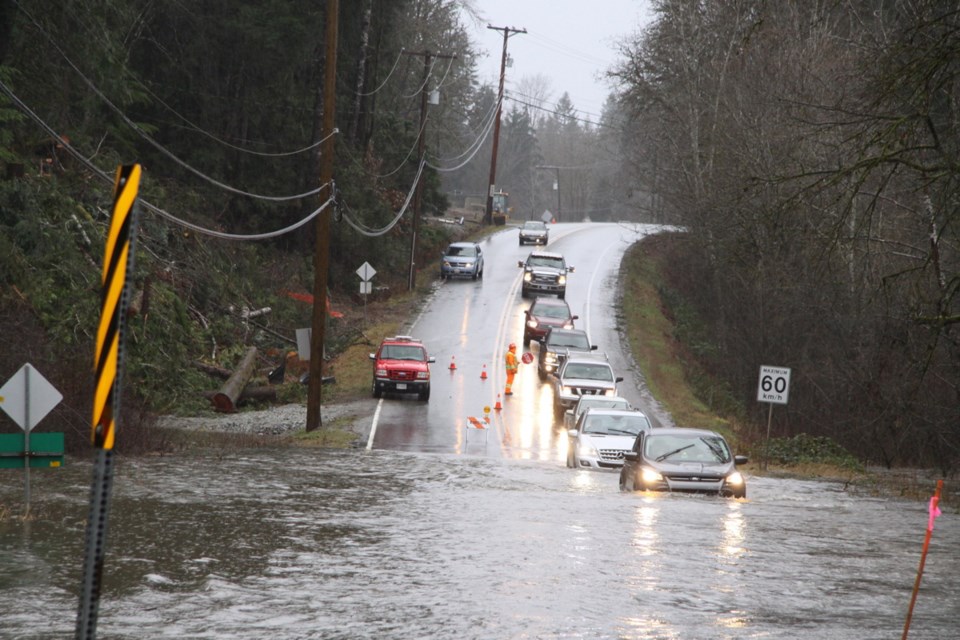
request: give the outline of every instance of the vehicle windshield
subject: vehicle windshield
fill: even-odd
[[[418,361],[426,361],[424,350],[418,346],[402,345],[384,345],[381,350],[380,355],[381,359],[403,360]]]
[[[545,223],[541,222],[531,221],[524,222],[523,229],[528,230],[541,231],[545,230]]]
[[[590,350],[590,343],[586,336],[581,334],[563,335],[552,335],[548,341],[550,347],[557,348],[576,348],[586,350]]]
[[[535,304],[532,308],[532,315],[540,317],[543,317],[559,319],[566,319],[570,317],[570,311],[566,306],[562,305],[545,304],[539,305]]]
[[[614,435],[626,435],[635,436],[641,431],[649,429],[651,425],[646,416],[639,414],[626,416],[620,415],[587,415],[584,419],[583,433]]]
[[[538,256],[531,256],[527,261],[528,266],[537,267],[537,266],[554,268],[562,270],[565,269],[565,264],[563,259],[558,257]]]
[[[577,406],[577,414],[582,413],[589,408],[596,407],[608,409],[620,409],[625,410],[629,409],[628,403],[622,399],[613,400],[602,398],[591,398],[587,397],[580,400]]]
[[[459,256],[464,257],[476,257],[476,247],[471,245],[467,246],[458,246],[454,245],[447,248],[446,256],[451,257],[455,257]]]
[[[612,370],[608,365],[597,363],[569,363],[564,372],[564,378],[574,378],[613,382],[614,378]]]
[[[646,436],[644,444],[644,455],[648,458],[661,462],[665,461],[674,462],[722,463],[728,463],[732,458],[730,451],[725,440],[718,436],[688,435],[653,435]]]

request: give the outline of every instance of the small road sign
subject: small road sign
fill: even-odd
[[[761,365],[760,370],[757,397],[758,402],[763,402],[779,404],[788,404],[789,388],[791,369],[789,368]]]
[[[63,398],[62,394],[48,381],[28,363],[27,363],[0,388],[0,407],[27,433],[54,408]]]
[[[364,262],[361,266],[356,272],[361,279],[366,282],[373,278],[377,272],[368,262]]]

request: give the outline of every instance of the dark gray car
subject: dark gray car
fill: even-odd
[[[556,372],[569,352],[578,353],[589,352],[597,349],[597,345],[592,345],[586,331],[577,329],[549,328],[546,333],[539,349],[538,360],[538,374],[541,381],[545,381],[548,375]]]
[[[625,462],[620,474],[619,484],[622,491],[664,491],[698,493],[711,493],[739,498],[746,498],[746,481],[737,469],[737,464],[747,464],[747,456],[733,455],[723,436],[710,430],[687,428],[659,428],[638,434],[631,451],[625,454]]]

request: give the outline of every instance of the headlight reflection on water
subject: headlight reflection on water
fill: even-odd
[[[722,521],[722,536],[719,548],[722,556],[731,559],[735,559],[741,557],[745,552],[743,545],[745,534],[745,524],[742,512],[742,504],[735,501],[731,501],[727,512]]]

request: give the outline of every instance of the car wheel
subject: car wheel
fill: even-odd
[[[430,388],[428,385],[424,390],[420,391],[418,395],[419,400],[424,401],[429,400],[430,394]]]
[[[382,389],[374,382],[372,386],[372,394],[374,398],[381,398],[382,396]]]
[[[523,335],[523,347],[525,351],[529,346],[530,338],[530,337],[529,333],[525,331]]]
[[[568,452],[566,463],[567,468],[576,468],[576,466],[572,452],[572,448]],[[573,442],[568,446],[573,447]]]
[[[525,288],[521,288],[521,297],[523,298],[527,298],[528,296],[528,290]]]
[[[538,368],[538,376],[541,381],[541,382],[545,382],[547,378],[547,376],[543,368],[539,367]]]
[[[619,478],[619,484],[620,490],[625,492],[631,490],[627,483],[628,474],[625,468],[621,470]]]
[[[565,297],[565,290],[558,293],[558,298],[560,299],[564,299]]]
[[[479,272],[475,272],[472,276],[472,280],[476,281],[477,280],[479,276]]]

